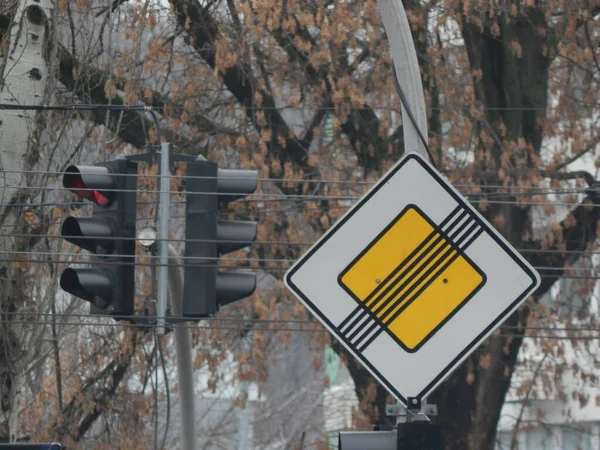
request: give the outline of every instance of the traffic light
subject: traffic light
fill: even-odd
[[[217,164],[202,160],[187,163],[186,182],[186,258],[183,312],[185,317],[208,317],[214,315],[221,306],[249,296],[254,292],[256,284],[256,274],[236,271],[221,271],[216,268],[219,256],[248,246],[256,239],[257,223],[247,221],[227,221],[218,219],[219,209],[226,204],[253,193],[257,186],[258,172],[245,170],[227,170],[219,169]]]
[[[93,217],[68,217],[63,223],[61,230],[62,237],[72,243],[95,254],[91,268],[68,268],[61,274],[60,285],[63,290],[91,303],[90,314],[117,316],[129,316],[133,314],[134,290],[135,250],[137,170],[137,163],[123,159],[113,161],[91,166],[68,166],[63,176],[63,186],[79,196],[93,202]]]

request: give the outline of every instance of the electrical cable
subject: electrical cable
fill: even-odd
[[[174,238],[169,238],[165,241],[177,243],[214,243],[245,244],[252,248],[261,246],[308,247],[313,246],[315,242],[285,241],[287,242],[275,241],[255,241],[235,240],[213,239],[196,239]],[[132,238],[116,237],[104,237],[100,236],[96,237],[86,236],[67,235],[47,234],[3,233],[2,237],[24,238],[29,237],[66,240],[70,239],[87,240],[109,240],[113,241],[124,240],[129,240],[140,241],[145,239],[137,237]],[[540,253],[547,254],[588,256],[600,254],[600,250],[579,250],[531,248],[525,248],[515,247],[515,250],[520,253]],[[79,253],[73,252],[72,255],[79,255]],[[147,255],[136,255],[141,258]],[[6,250],[5,253],[15,253]],[[286,261],[295,262],[295,260],[284,260]],[[56,223],[55,226],[61,225],[61,223]],[[32,252],[38,254],[38,252]]]
[[[516,197],[533,196],[559,195],[574,194],[582,194],[591,189],[587,188],[578,188],[566,189],[545,190],[518,192],[482,192],[464,193],[463,195],[470,197],[483,197],[512,196]],[[226,195],[254,197],[290,199],[294,200],[306,198],[313,199],[331,199],[356,200],[362,198],[364,195],[338,195],[316,194],[295,194],[273,193],[263,193],[231,192]],[[127,192],[160,194],[160,189],[128,189],[106,188],[101,189],[82,187],[77,187],[76,192],[94,192],[99,190],[104,193],[122,193]],[[43,191],[71,191],[71,188],[56,186],[40,186],[32,185],[28,186],[16,185],[3,185],[3,188]],[[223,196],[222,193],[214,191],[194,191],[193,195],[212,195]],[[169,190],[169,194],[187,195],[187,191],[173,190]],[[245,199],[236,199],[236,203],[242,202]],[[481,188],[486,186],[477,186],[473,185],[472,187]],[[84,202],[91,205],[94,203],[86,202]]]
[[[197,263],[167,264],[171,267],[215,267],[219,269],[245,270],[264,270],[287,271],[295,261],[275,258],[263,258],[209,257],[198,258],[181,256],[182,260],[197,261]],[[115,261],[110,258],[135,258],[128,255],[113,255],[109,258],[104,258],[96,255],[94,259],[88,260],[89,254],[69,253],[36,252],[0,251],[0,253],[11,254],[59,256],[79,257],[86,258],[86,260],[60,259],[54,260],[49,259],[43,260],[38,260],[22,258],[0,258],[4,262],[23,262],[41,264],[54,263],[76,265],[106,266],[107,264],[117,266],[135,266],[144,267],[153,265],[136,261]],[[533,266],[535,270],[544,271],[579,272],[594,272],[600,269],[593,267],[565,267]],[[226,262],[247,263],[281,263],[288,264],[275,266],[271,265],[262,266],[262,265],[255,266],[239,265],[235,266],[227,265]],[[588,279],[600,279],[596,276],[585,276],[555,275],[558,277]],[[153,255],[141,256],[137,255],[136,258],[155,261],[159,258]],[[542,274],[543,277],[553,278],[551,274]],[[212,264],[206,261],[215,261]]]
[[[546,111],[569,112],[576,112],[584,110],[600,110],[600,104],[587,104],[583,101],[580,106],[571,108],[563,107],[555,107],[551,106],[545,107],[489,107],[479,104],[454,104],[448,103],[439,107],[431,106],[431,110],[440,111],[460,111],[469,110],[474,107],[482,111]],[[255,106],[247,105],[244,109],[257,111],[272,110],[282,111],[281,106]],[[371,106],[372,111],[378,111],[399,112],[398,108],[391,106]],[[186,106],[180,105],[170,105],[169,109],[175,111],[187,111]],[[319,106],[319,108],[325,111],[331,111],[336,112],[338,108],[334,106]],[[363,107],[353,107],[349,106],[344,110],[359,111],[366,109]],[[298,108],[287,107],[287,109],[293,110]]]
[[[159,118],[153,108],[145,105],[110,105],[88,104],[77,104],[57,105],[53,106],[49,105],[36,105],[0,103],[0,110],[21,110],[44,111],[54,110],[55,111],[140,111],[150,113],[152,117],[156,127],[158,142],[161,142],[162,136]]]
[[[560,206],[573,207],[584,206],[590,208],[595,208],[600,207],[600,203],[563,202],[551,201],[510,201],[479,199],[468,199],[470,204],[493,205],[533,206]],[[250,200],[237,200],[235,204],[256,203],[275,203],[296,202],[297,200],[312,201],[348,201],[357,200],[361,197],[355,196],[332,196],[300,195],[291,197],[268,199],[271,197],[278,197],[274,194],[258,199],[254,198]],[[234,211],[219,210],[214,213],[218,215],[231,214],[260,214],[280,212],[320,210],[323,211],[334,209],[349,209],[354,205],[330,205],[326,207],[312,208],[291,207],[286,209],[276,209],[264,210],[259,208],[258,210]],[[88,202],[70,202],[68,203],[45,204],[45,207],[58,206],[93,206],[93,204]],[[34,204],[20,204],[20,207],[35,209],[41,206]],[[219,194],[211,193],[198,192],[197,194],[214,195]],[[0,206],[14,207],[14,204],[7,203]],[[232,193],[232,195],[249,195],[240,193]],[[144,202],[144,204],[156,204],[156,202]],[[169,202],[183,204],[184,202]],[[185,217],[183,216],[172,216],[175,217]]]
[[[280,325],[279,327],[270,328],[264,327],[262,329],[282,329],[286,331],[287,327],[281,327],[282,324],[295,324],[297,328],[308,325],[313,326],[322,326],[317,320],[305,319],[262,319],[248,318],[226,317],[210,317],[208,318],[196,319],[204,322],[229,323],[239,323],[238,328],[244,328],[250,325]],[[525,326],[511,325],[500,325],[497,329],[504,330],[508,330],[525,331],[529,330],[536,331],[561,332],[596,332],[600,333],[600,326],[596,327],[590,325],[580,326],[547,326],[529,325]],[[41,313],[27,312],[8,312],[2,313],[1,317],[22,317],[41,318],[49,319],[54,317],[74,319],[78,319],[82,321],[93,320],[93,317],[88,314]],[[169,316],[173,320],[193,320],[191,318],[180,316]],[[118,316],[126,318],[134,318],[137,316]],[[27,323],[32,323],[36,321],[25,321],[25,319],[20,319]]]
[[[112,261],[82,261],[50,260],[40,261],[32,259],[16,258],[0,258],[0,262],[30,263],[41,264],[46,264],[50,263],[57,264],[62,264],[72,266],[79,265],[104,267],[108,264],[112,266],[129,266],[134,265],[138,267],[151,267],[152,263]],[[199,263],[197,264],[168,264],[173,267],[188,267],[192,266],[230,270],[234,270],[240,272],[261,270],[277,272],[287,272],[290,267],[274,267],[267,264],[265,267],[259,266],[234,266],[219,264],[207,264]],[[569,269],[555,268],[537,267],[538,270],[551,270],[568,272],[566,274],[562,273],[554,274],[543,273],[541,276],[546,279],[568,279],[591,280],[599,280],[600,276],[586,276],[568,275]]]
[[[188,256],[181,256],[180,258],[185,261],[194,261],[201,260],[203,263],[193,264],[186,264],[189,266],[200,266],[211,267],[214,265],[208,264],[204,264],[204,261],[221,261],[222,263],[233,262],[283,263],[290,265],[297,261],[294,259],[272,258],[238,257],[204,257],[200,258]],[[90,254],[63,252],[40,252],[18,251],[0,251],[0,254],[21,255],[59,256],[76,257],[83,257],[88,258]],[[113,264],[113,262],[110,258],[132,258],[132,255],[122,254],[111,254],[110,257],[104,260],[102,256],[97,256],[95,260],[89,261],[78,261],[70,260],[64,262],[72,264],[96,264],[100,265]],[[534,266],[535,269],[543,271],[587,272],[593,272],[599,270],[594,267],[562,267]],[[150,260],[160,260],[159,256],[155,255],[136,256],[141,259],[144,258]],[[224,265],[219,265],[219,267],[237,268]],[[136,263],[123,263],[123,265],[131,265]],[[45,263],[48,261],[39,261],[39,263]],[[280,269],[287,269],[281,265]],[[169,266],[178,266],[173,264],[169,264]],[[266,267],[270,269],[273,267]]]
[[[427,139],[424,137],[415,117],[414,116],[411,109],[407,98],[400,84],[398,79],[398,75],[393,60],[392,62],[392,66],[394,74],[394,78],[397,92],[398,92],[402,105],[419,137],[429,157],[431,165],[437,169],[437,164],[431,151],[428,145]]]
[[[370,186],[375,185],[376,181],[346,180],[320,179],[275,178],[265,177],[256,177],[257,182],[274,183],[288,183],[309,184],[336,184],[356,186]],[[481,188],[519,190],[530,190],[541,189],[537,186],[500,185],[488,184],[473,184],[451,183],[455,188]],[[232,175],[222,176],[212,176],[196,175],[198,176],[170,174],[172,179],[206,179],[247,180],[247,178],[242,176],[238,177]],[[30,170],[2,170],[6,173],[32,174],[53,175],[59,176],[64,175],[64,171]],[[154,178],[159,179],[161,175],[155,174],[119,174],[120,177]],[[564,188],[547,188],[549,193],[554,193],[555,189],[574,193],[583,192],[590,188]],[[59,189],[67,189],[65,188],[56,188]]]
[[[493,333],[490,337],[526,338],[533,339],[568,340],[577,341],[600,340],[600,334],[593,336],[563,336],[534,334],[516,333]],[[155,324],[139,324],[108,322],[61,322],[56,325],[65,326],[74,326],[78,327],[85,326],[118,327],[122,328],[145,329],[153,329],[158,326]],[[327,333],[330,331],[322,328],[264,327],[253,327],[252,331],[275,332]],[[247,326],[216,326],[194,325],[182,324],[180,323],[176,326],[193,330],[219,330],[242,331],[248,328]],[[40,324],[45,322],[36,323],[32,321],[14,320],[8,320],[1,318],[0,323],[30,325]]]

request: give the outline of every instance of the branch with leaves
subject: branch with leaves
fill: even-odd
[[[174,8],[179,26],[186,31],[190,44],[204,61],[214,70],[218,70],[224,84],[232,95],[236,98],[248,118],[254,125],[259,135],[266,131],[272,136],[266,144],[269,151],[270,158],[278,158],[281,168],[286,161],[291,161],[309,177],[313,177],[318,173],[317,169],[309,164],[308,149],[305,142],[297,138],[295,134],[277,108],[274,97],[259,87],[258,83],[249,64],[239,59],[232,67],[219,68],[216,48],[217,42],[222,37],[218,29],[218,25],[207,8],[201,6],[197,0],[170,0],[171,4]],[[286,143],[281,145],[280,139]]]

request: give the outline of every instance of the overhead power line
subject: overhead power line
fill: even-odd
[[[377,181],[351,180],[325,179],[274,178],[270,177],[257,177],[257,182],[269,183],[323,184],[327,185],[331,184],[338,185],[363,186],[373,186]],[[540,190],[539,186],[500,185],[495,184],[452,183],[453,186],[458,188],[491,189],[522,190],[522,191],[533,190]],[[220,179],[230,180],[245,179],[231,175],[217,177],[170,174],[170,178],[177,180],[204,179]],[[58,177],[63,176],[65,172],[61,171],[35,170],[4,170],[5,173],[52,175]],[[156,179],[160,178],[160,174],[149,174],[139,173],[137,174],[121,174],[120,177],[135,177],[141,179]],[[552,193],[556,190],[577,193],[590,188],[554,188],[548,187],[545,192]],[[32,186],[29,188],[40,188],[40,186]],[[92,165],[96,163],[80,164],[83,165]],[[496,173],[494,170],[489,173]],[[529,170],[536,170],[532,168]]]
[[[293,324],[299,326],[309,325],[321,327],[322,326],[317,320],[288,318],[274,319],[242,318],[243,317],[211,317],[209,318],[200,319],[204,326],[206,322],[215,323],[232,322],[237,323],[241,327],[246,327],[249,325],[270,325]],[[501,330],[532,331],[567,332],[595,332],[600,333],[600,329],[591,325],[581,326],[525,326],[501,325],[497,328]],[[69,314],[60,313],[26,312],[7,312],[0,315],[6,318],[14,317],[53,318],[65,318],[85,320],[90,320],[90,316],[86,314],[69,313]],[[174,320],[191,320],[182,316],[175,316],[173,315],[169,317]],[[120,316],[134,318],[135,316]]]
[[[512,196],[534,196],[580,194],[590,191],[590,188],[579,188],[541,189],[537,187],[530,187],[522,192],[512,192],[511,189],[517,189],[510,187],[503,187],[497,189],[506,189],[508,192],[479,192],[465,193],[464,195],[479,197]],[[338,195],[316,194],[295,194],[258,192],[248,196],[250,197],[293,199],[311,198],[320,199],[346,199],[350,200],[362,198],[362,195]],[[70,189],[62,187],[47,185],[28,186],[22,185],[11,185],[7,184],[2,186],[4,188],[28,190],[49,191],[61,191],[68,192]],[[103,188],[102,192],[112,193],[115,192],[131,192],[153,194],[159,193],[160,189],[137,189],[133,190],[110,188]],[[454,185],[454,187],[470,187],[474,189],[486,189],[491,187],[487,185]],[[169,195],[184,195],[186,190],[169,190]],[[220,193],[209,191],[205,192],[199,191],[194,194],[213,195],[221,195]],[[77,191],[86,192],[92,192],[97,189],[81,187]],[[203,179],[203,177],[186,177],[187,180],[194,179]],[[233,180],[237,178],[220,178],[223,180]],[[233,192],[229,195],[237,195],[242,193]]]
[[[277,194],[266,194],[261,197],[255,197],[235,202],[239,204],[260,203],[281,203],[303,201],[357,201],[361,196],[308,195],[282,196],[281,197]],[[595,208],[600,206],[600,204],[590,203],[555,201],[535,201],[513,200],[506,201],[502,200],[488,200],[485,195],[481,195],[480,198],[471,198],[467,195],[468,201],[472,204],[501,204],[519,206],[563,206],[572,207],[583,206]],[[81,202],[49,202],[40,204],[32,203],[21,203],[17,204],[7,203],[0,203],[0,206],[11,207],[31,208],[46,207],[54,207],[61,206],[65,207],[74,206],[89,206],[89,203]],[[321,210],[349,208],[354,205],[336,205],[332,206],[328,205],[327,207],[316,208]],[[148,204],[157,204],[157,201],[147,201],[143,202],[138,202],[139,205]],[[245,211],[243,212],[265,213],[260,208],[255,211]],[[235,213],[240,211],[221,211],[222,214]],[[170,204],[185,204],[185,201],[173,202]],[[152,191],[128,191],[134,192],[155,193]],[[199,194],[213,195],[217,196],[218,194],[211,194],[199,192]],[[178,192],[176,194],[183,195],[185,192]]]
[[[300,241],[251,241],[235,240],[213,239],[168,238],[164,240],[168,242],[181,243],[192,242],[245,244],[254,246],[306,247],[312,246],[316,242]],[[600,254],[600,250],[573,250],[561,249],[539,248],[518,248],[514,248],[521,253],[537,253],[567,255],[576,255],[587,256]],[[118,237],[95,237],[75,236],[52,234],[35,234],[35,238],[59,239],[61,240],[71,238],[76,238],[82,240],[90,239],[101,240],[132,240],[128,238]],[[1,234],[4,237],[25,238],[32,237],[33,233],[16,233],[6,232]],[[145,239],[137,237],[136,236],[133,240],[140,241]],[[55,223],[56,227],[61,223]],[[4,251],[7,253],[13,253],[9,251]],[[289,259],[285,261],[294,261]]]
[[[239,262],[278,263],[291,265],[296,261],[295,259],[277,258],[239,257],[224,257],[219,256],[215,257],[205,257],[201,258],[204,261]],[[87,253],[67,252],[51,252],[29,251],[0,251],[0,255],[48,256],[82,257],[87,258],[91,255]],[[595,272],[597,269],[593,267],[555,267],[535,266],[536,270],[551,271],[580,272]],[[144,258],[158,261],[160,258],[156,255],[149,254],[147,255],[138,255],[138,258]],[[186,261],[193,261],[200,258],[179,256],[180,259]],[[83,264],[94,263],[102,265],[103,261],[79,261]],[[110,255],[115,258],[126,257],[129,255],[115,254]],[[78,261],[69,260],[68,262],[76,264]],[[210,266],[210,264],[194,264],[197,265],[206,265]],[[285,270],[287,267],[281,266],[280,268]],[[222,267],[229,267],[223,264]],[[42,263],[46,261],[39,261]]]
[[[0,103],[0,110],[12,110],[23,111],[27,110],[36,111],[64,111],[66,112],[73,111],[133,111],[146,112],[150,114],[155,124],[158,142],[162,141],[162,135],[159,117],[152,107],[145,105],[128,105],[106,104],[76,104],[54,105],[17,104]]]
[[[580,341],[593,341],[600,340],[600,334],[592,336],[560,336],[544,334],[512,333],[495,333],[490,335],[490,338],[507,338],[542,339],[557,340]],[[153,329],[157,326],[153,324],[133,324],[117,322],[106,322],[85,320],[81,322],[73,322],[61,321],[55,322],[56,326],[91,327],[106,327],[144,329]],[[322,333],[329,333],[327,329],[319,328],[285,327],[279,327],[251,326],[252,331],[275,332]],[[186,323],[180,323],[172,326],[182,327],[192,330],[213,330],[244,331],[251,327],[245,326],[220,326],[202,325]],[[42,325],[46,322],[39,322],[24,320],[9,320],[2,318],[0,323],[30,325]]]
[[[278,266],[274,266],[267,261],[264,266],[254,264],[248,265],[237,265],[233,266],[225,264],[227,260],[220,257],[221,264],[200,263],[176,264],[169,264],[169,267],[200,267],[235,270],[242,271],[263,270],[269,272],[285,272],[289,270],[291,263],[288,267]],[[0,258],[0,262],[4,262],[28,264],[62,264],[106,267],[106,262],[95,260],[76,261],[65,259],[64,260],[52,258],[50,252],[46,260],[40,259],[16,258]],[[548,273],[541,273],[542,278],[570,279],[589,280],[599,280],[600,276],[592,275],[573,275],[569,274],[571,269],[556,268],[548,267],[533,267],[544,272],[565,272],[556,274]],[[111,261],[110,265],[119,266],[155,267],[157,263],[144,263],[137,261],[134,263],[129,263],[117,261]],[[229,258],[229,261],[238,263],[243,262],[259,262],[256,260],[246,259],[234,260]],[[145,258],[139,256],[137,258]],[[589,270],[594,272],[594,269]]]

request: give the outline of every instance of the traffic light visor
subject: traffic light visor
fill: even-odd
[[[220,305],[224,305],[248,297],[254,293],[256,286],[256,273],[240,272],[217,272],[216,279],[216,284],[217,300]]]
[[[218,173],[217,184],[219,196],[218,197],[220,203],[227,203],[244,197],[255,192],[257,187],[258,179],[258,170],[242,170],[218,169]]]
[[[99,218],[83,218],[69,216],[63,223],[61,230],[61,235],[65,240],[94,253],[99,253],[99,248],[102,248],[109,252],[114,248],[113,231],[111,224],[108,220]]]
[[[63,186],[74,193],[95,203],[100,206],[105,207],[111,203],[112,199],[112,193],[106,190],[114,189],[113,178],[108,168],[101,166],[81,166],[71,165],[66,170],[63,177]]]
[[[92,303],[101,308],[106,307],[112,300],[113,283],[110,277],[104,270],[97,268],[83,268],[79,269],[67,268],[62,274],[60,280],[60,285],[61,289],[75,296]]]

